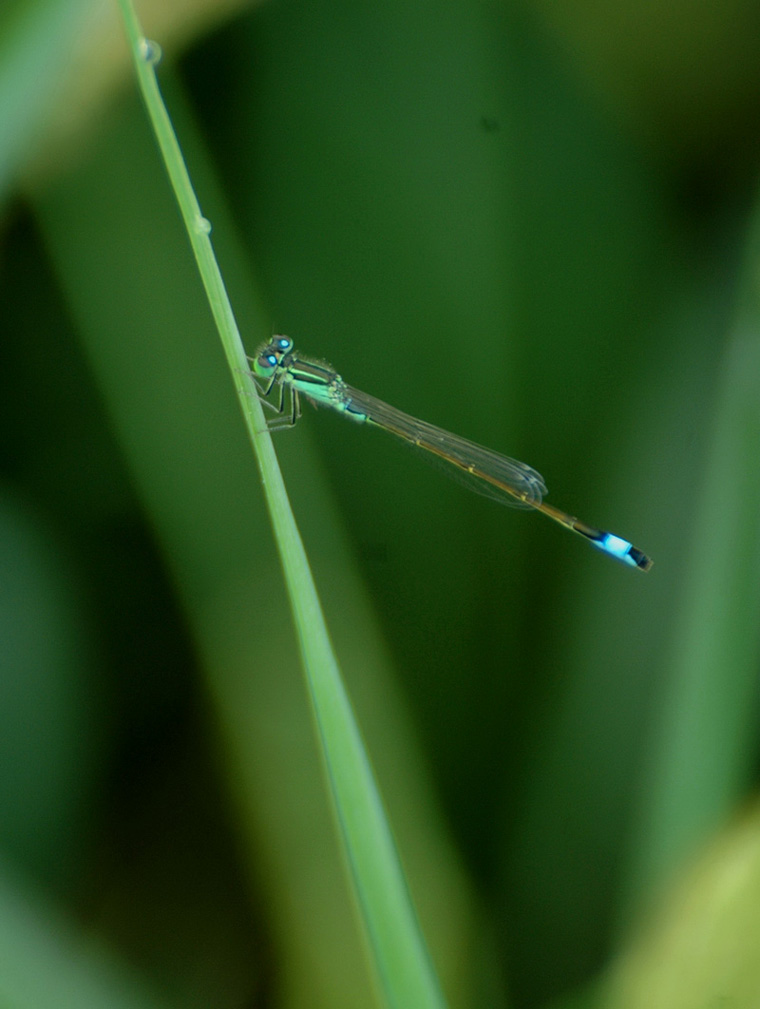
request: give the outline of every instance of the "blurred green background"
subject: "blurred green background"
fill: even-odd
[[[757,908],[722,911],[750,942],[740,970],[702,937],[684,936],[685,958],[656,977],[631,935],[657,936],[656,906],[668,906],[671,930],[711,919],[712,870],[695,873],[691,901],[668,898],[704,846],[718,842],[720,872],[737,863],[730,832],[756,785],[760,579],[760,236],[757,215],[760,7],[746,0],[658,5],[529,2],[357,3],[273,0],[258,5],[146,3],[138,7],[146,30],[166,51],[160,74],[250,353],[274,332],[291,334],[301,352],[329,360],[349,382],[417,416],[530,463],[546,477],[551,503],[629,538],[656,561],[648,576],[623,568],[538,516],[506,510],[455,485],[379,434],[314,411],[275,441],[351,696],[378,775],[430,948],[453,1007],[651,1006],[707,1005],[760,1006],[760,926]],[[185,236],[137,95],[115,6],[82,0],[7,0],[0,11],[0,327],[0,999],[4,1006],[355,1007],[378,1005],[338,848],[286,600],[254,464]],[[751,877],[760,830],[751,813],[741,828]],[[708,975],[694,992],[688,945]]]

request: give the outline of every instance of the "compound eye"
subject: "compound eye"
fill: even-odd
[[[277,336],[274,341],[279,350],[285,353],[290,351],[293,346],[293,341],[289,337],[283,336]]]
[[[278,367],[278,357],[273,353],[263,353],[255,360],[254,369],[259,375],[269,376]]]

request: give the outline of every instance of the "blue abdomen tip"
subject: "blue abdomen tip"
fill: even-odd
[[[601,539],[592,541],[597,547],[612,556],[632,566],[638,566],[636,562],[631,555],[632,544],[622,538],[610,533],[605,533]]]

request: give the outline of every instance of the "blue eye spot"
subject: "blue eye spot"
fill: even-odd
[[[267,363],[272,367],[275,367],[277,364],[277,357],[273,354],[269,354],[266,358]]]

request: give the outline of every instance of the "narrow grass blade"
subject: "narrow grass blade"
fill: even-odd
[[[388,1006],[442,1007],[443,998],[418,925],[370,765],[344,689],[302,543],[290,507],[260,405],[248,373],[245,354],[209,238],[210,226],[201,212],[155,78],[154,66],[159,54],[157,46],[144,38],[130,0],[120,0],[142,92],[180,208],[231,370],[235,376],[240,404],[259,464],[285,576],[337,814],[355,887],[377,972]]]

